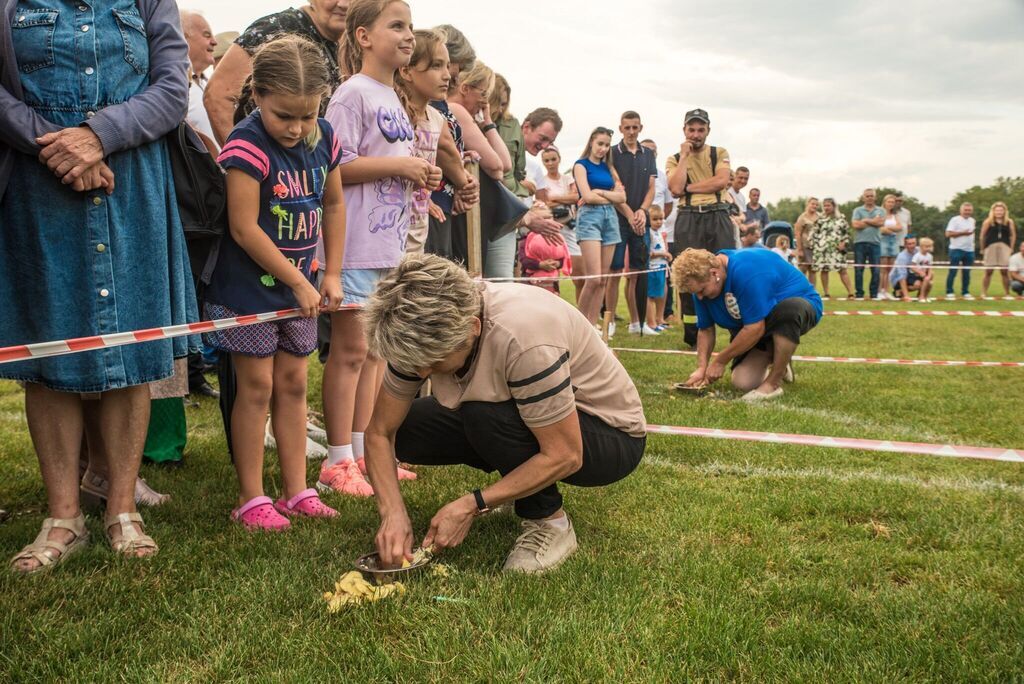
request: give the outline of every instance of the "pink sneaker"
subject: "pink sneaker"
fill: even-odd
[[[275,510],[272,500],[264,495],[252,499],[240,507],[232,511],[231,519],[240,522],[248,531],[266,531],[273,532],[284,531],[290,527],[290,521]]]
[[[323,503],[315,489],[310,488],[305,490],[286,502],[283,498],[278,500],[274,505],[275,509],[284,516],[289,517],[295,516],[313,518],[333,518],[338,516],[338,512]]]
[[[324,461],[316,488],[323,492],[328,492],[332,491],[359,497],[373,497],[373,489],[360,471],[358,466],[354,461],[342,462],[333,466]]]
[[[417,479],[417,475],[415,472],[399,467],[397,460],[396,463],[397,475],[399,480],[413,480]],[[367,475],[367,471],[364,458],[360,458],[356,462],[361,473],[365,476]]]

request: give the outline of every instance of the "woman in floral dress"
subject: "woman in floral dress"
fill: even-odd
[[[854,297],[846,265],[846,252],[849,235],[849,224],[838,208],[833,198],[825,198],[823,202],[823,210],[810,237],[812,254],[812,269],[821,273],[821,286],[824,299],[829,299],[829,272],[838,271],[839,276],[848,293],[848,299]]]

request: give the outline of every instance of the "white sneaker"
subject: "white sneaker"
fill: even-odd
[[[326,458],[328,453],[327,449],[307,436],[306,439],[306,455],[308,460],[321,460]],[[265,428],[265,435],[264,444],[265,448],[277,450],[277,445],[276,440],[272,433],[272,424],[271,419],[269,416]]]
[[[327,434],[325,430],[317,426],[308,420],[306,426],[307,437],[321,444],[325,445],[328,443]]]
[[[875,301],[884,301],[885,297],[881,293],[872,298],[874,302]]]
[[[955,300],[956,298],[955,294],[950,293],[945,296],[946,301],[947,300]]]
[[[608,326],[608,335],[609,339],[615,336],[616,329],[616,323],[613,321],[611,321]]]
[[[651,328],[648,324],[644,323],[642,327],[642,335],[649,335],[656,336],[660,334],[658,330]]]
[[[562,529],[546,520],[522,520],[522,530],[504,564],[503,571],[521,572],[531,574],[540,574],[557,568],[578,548],[577,539],[570,519],[567,529]]]
[[[641,330],[641,323],[630,323],[628,327],[628,332],[631,334],[640,334]]]
[[[964,294],[966,295],[962,295],[962,299],[965,300],[971,301],[976,300],[974,296],[970,294]]]

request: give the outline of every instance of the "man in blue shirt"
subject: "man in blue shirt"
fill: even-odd
[[[931,285],[931,275],[920,268],[914,266],[914,256],[917,252],[917,240],[915,236],[909,234],[904,240],[904,248],[896,258],[895,262],[890,275],[890,282],[893,288],[893,295],[905,301],[911,301],[911,292],[919,292],[922,300],[926,299]]]
[[[865,264],[871,267],[869,290],[870,298],[877,300],[882,298],[879,288],[879,266],[881,255],[881,244],[880,229],[885,219],[885,211],[876,204],[876,190],[869,188],[862,193],[863,205],[854,209],[852,216],[852,226],[855,232],[854,239],[855,268],[855,286],[857,299],[864,299],[863,277]]]
[[[726,363],[732,362],[732,386],[745,392],[743,401],[759,401],[781,397],[783,380],[792,380],[791,360],[802,336],[815,327],[823,314],[822,300],[808,281],[797,269],[768,250],[723,250],[714,255],[707,251],[690,249],[678,257],[673,265],[675,281],[683,292],[692,293],[697,317],[697,336],[698,368],[682,385],[686,387],[703,387],[720,379],[724,375]],[[730,331],[731,343],[711,361],[716,338],[715,324]]]

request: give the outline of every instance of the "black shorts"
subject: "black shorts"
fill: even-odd
[[[732,362],[732,368],[743,362],[748,352],[756,349],[770,353],[774,350],[773,339],[774,335],[781,335],[798,345],[803,337],[818,324],[818,318],[816,310],[808,300],[801,297],[794,297],[780,301],[764,320],[765,326],[765,331],[762,337],[751,349],[735,358]],[[730,340],[734,340],[741,330],[730,330]]]

